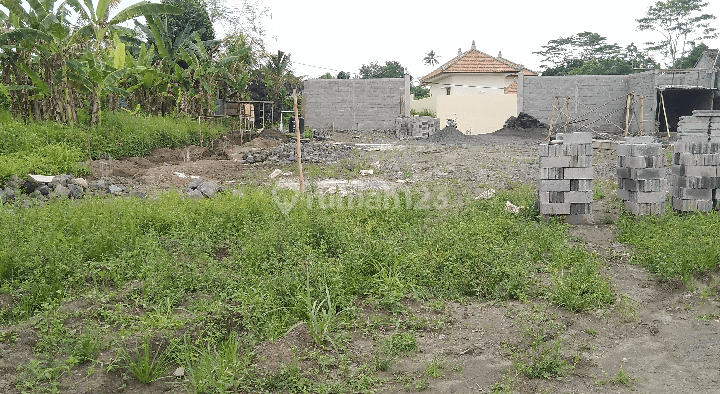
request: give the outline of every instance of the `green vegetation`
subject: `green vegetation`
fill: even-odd
[[[92,157],[114,158],[140,156],[148,155],[152,149],[163,147],[171,148],[200,143],[200,132],[202,127],[203,140],[207,142],[229,130],[225,124],[215,122],[198,124],[198,121],[186,117],[172,118],[138,115],[122,112],[106,114],[103,126],[86,128],[73,127],[53,122],[26,123],[13,120],[7,112],[0,114],[0,164],[0,182],[13,175],[24,177],[29,173],[50,174],[66,173],[81,176],[88,174],[90,169],[80,163],[88,159],[88,138],[89,136]]]
[[[680,279],[689,284],[692,280],[694,275],[715,269],[720,265],[720,244],[716,241],[718,232],[720,228],[720,215],[712,214],[696,214],[680,215],[669,212],[661,216],[643,217],[621,216],[618,222],[619,233],[617,238],[621,242],[634,245],[635,251],[631,261],[647,268],[665,280]]]
[[[433,111],[429,109],[424,109],[420,111],[417,111],[413,109],[411,109],[410,113],[411,115],[424,116],[437,117],[437,114]]]
[[[599,386],[606,385],[622,385],[630,388],[637,379],[630,376],[625,370],[625,359],[623,359],[621,366],[617,373],[613,377],[605,379],[599,380],[595,384]]]

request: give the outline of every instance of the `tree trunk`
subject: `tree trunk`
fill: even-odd
[[[100,126],[101,122],[100,97],[100,94],[95,90],[91,95],[91,126]]]

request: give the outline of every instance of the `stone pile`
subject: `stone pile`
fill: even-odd
[[[346,144],[302,142],[301,147],[303,162],[310,163],[318,163],[333,164],[338,162],[351,156],[353,147]],[[297,161],[296,151],[297,147],[295,142],[289,143],[281,143],[276,147],[262,151],[243,153],[242,158],[240,162],[250,164],[268,162],[276,164],[284,164],[293,163]]]
[[[669,182],[671,203],[674,210],[681,212],[709,212],[720,209],[720,111],[703,111],[695,110],[692,116],[681,117],[678,127],[678,135],[679,139],[674,146],[674,151]]]
[[[653,137],[635,137],[627,138],[625,142],[617,145],[618,167],[617,171],[618,181],[618,198],[624,201],[626,209],[631,213],[637,215],[652,215],[661,214],[665,211],[666,201],[666,171],[665,166],[666,158],[663,151],[662,144],[653,142]]]
[[[547,129],[550,127],[534,117],[524,112],[520,112],[517,117],[513,116],[507,119],[504,125],[504,128],[513,129],[532,129],[543,128]]]
[[[204,181],[198,178],[191,181],[187,188],[183,189],[182,192],[187,194],[190,198],[204,198],[202,197],[210,198],[214,197],[217,193],[222,191],[220,187],[215,183],[211,181]]]
[[[429,116],[403,116],[396,118],[395,125],[396,137],[401,140],[408,139],[421,139],[428,138],[436,133],[440,130],[440,120]]]
[[[539,160],[540,172],[538,180],[538,196],[540,213],[544,215],[566,215],[566,222],[578,224],[593,222],[591,206],[593,199],[593,158],[592,133],[578,132],[574,133],[557,134],[557,140],[550,144],[544,143],[539,146]]]
[[[125,187],[107,183],[103,180],[93,182],[89,182],[82,178],[77,178],[72,175],[65,174],[53,176],[31,175],[24,179],[12,175],[5,183],[4,187],[0,187],[0,203],[11,202],[23,195],[36,198],[45,199],[55,198],[68,199],[79,199],[90,193],[95,194],[109,194],[118,195],[122,194],[126,191]]]

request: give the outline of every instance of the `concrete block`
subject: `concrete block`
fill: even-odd
[[[570,180],[539,180],[538,190],[541,192],[560,191],[570,191]]]
[[[686,176],[709,177],[716,177],[718,174],[717,166],[684,166],[684,173],[681,173],[681,175]],[[682,172],[683,167],[682,165],[681,170]]]
[[[560,180],[564,179],[564,167],[555,167],[553,168],[540,168],[539,179],[552,180]]]
[[[570,167],[571,160],[570,156],[560,156],[558,157],[540,157],[539,164],[540,168],[551,168],[566,167]]]
[[[666,209],[666,202],[658,203],[638,203],[630,201],[626,201],[625,204],[626,210],[632,214],[637,215],[656,215],[663,214]]]
[[[581,144],[592,144],[592,132],[574,132],[572,133],[558,133],[558,138],[562,140],[564,144],[574,144],[572,143]]]
[[[591,225],[595,223],[592,212],[588,214],[573,214],[565,216],[565,223],[572,225]]]
[[[635,179],[658,179],[665,178],[666,170],[665,168],[647,168],[643,169],[630,169],[630,178]]]
[[[564,173],[565,179],[593,179],[594,175],[593,167],[585,167],[583,168],[565,168]]]
[[[625,137],[624,141],[626,145],[632,145],[649,144],[653,143],[654,137],[650,136],[636,136],[634,137]]]
[[[540,204],[540,214],[545,215],[569,215],[571,211],[570,204]]]
[[[682,199],[703,200],[712,200],[712,189],[703,189],[681,188],[671,188],[671,195],[678,198]]]
[[[629,198],[625,201],[630,201],[638,203],[658,203],[666,201],[666,195],[665,191],[651,192],[642,192],[628,191]]]
[[[570,163],[570,167],[578,167],[582,168],[587,167],[592,167],[593,163],[593,156],[581,155],[573,155],[575,156],[570,156],[571,158]]]
[[[571,191],[564,193],[564,202],[575,203],[593,203],[593,191]]]
[[[619,200],[628,201],[630,198],[630,191],[628,190],[619,188],[617,191],[617,197]]]
[[[626,143],[622,144],[618,144],[616,150],[617,157],[618,156],[632,156],[632,145],[630,145]]]
[[[570,215],[581,215],[590,214],[592,213],[591,204],[589,203],[570,203]]]
[[[540,204],[560,204],[565,203],[565,194],[570,192],[539,192],[538,197]]]
[[[649,143],[647,144],[637,144],[631,145],[632,152],[631,156],[653,156],[664,155],[662,144],[656,143]]]
[[[631,172],[629,168],[622,168],[618,167],[617,170],[617,176],[619,179],[623,179],[630,178],[631,176]]]
[[[594,191],[594,183],[593,179],[570,179],[570,191]]]

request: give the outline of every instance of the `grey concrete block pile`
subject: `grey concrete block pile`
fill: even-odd
[[[557,139],[549,144],[541,144],[539,150],[539,160],[540,172],[538,180],[538,196],[540,213],[544,215],[567,215],[568,222],[583,223],[592,223],[591,205],[593,201],[593,158],[592,133],[577,132],[573,133],[557,134]]]
[[[631,213],[637,215],[652,215],[661,214],[665,211],[666,203],[666,171],[665,167],[666,159],[663,149],[662,144],[653,142],[653,137],[631,137],[626,139],[625,143],[618,144],[617,148],[618,166],[617,172],[618,180],[618,198],[625,202],[626,209]]]
[[[429,116],[402,116],[396,118],[395,125],[396,137],[401,140],[410,139],[417,139],[428,138],[436,133],[440,130],[440,120]]]
[[[673,209],[680,212],[709,212],[720,209],[720,111],[694,111],[692,116],[681,117],[678,127],[678,135],[679,139],[674,146],[674,151],[669,182],[671,202]]]

